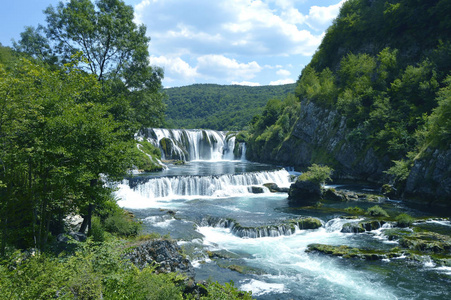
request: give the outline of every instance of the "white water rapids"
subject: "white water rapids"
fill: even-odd
[[[387,225],[377,230],[358,234],[340,232],[345,223],[358,222],[363,219],[344,219],[335,214],[333,209],[359,205],[355,203],[338,203],[328,207],[315,210],[291,205],[285,192],[271,193],[263,184],[273,183],[280,187],[288,187],[291,182],[290,174],[284,168],[248,162],[243,159],[244,144],[240,145],[242,151],[239,156],[233,155],[235,139],[224,133],[196,130],[175,130],[151,129],[146,137],[160,146],[167,144],[160,142],[165,138],[172,141],[175,150],[171,153],[188,158],[185,166],[170,165],[168,170],[127,179],[120,184],[116,193],[120,205],[130,210],[143,221],[145,231],[169,234],[184,248],[196,269],[196,280],[212,279],[224,283],[233,280],[240,289],[253,291],[253,297],[260,299],[447,299],[451,291],[451,273],[449,267],[437,266],[427,260],[423,265],[405,263],[405,257],[380,261],[366,261],[358,259],[346,259],[306,252],[309,244],[345,245],[351,247],[370,249],[389,249],[398,245],[398,240],[389,240],[383,231],[391,228]],[[304,230],[298,226],[290,227],[289,220],[312,217],[321,219],[323,226],[317,229]],[[449,221],[433,225],[449,229]],[[243,267],[242,273],[231,270],[228,266]],[[206,253],[219,253],[218,257],[212,258]]]

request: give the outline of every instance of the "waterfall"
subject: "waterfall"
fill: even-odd
[[[245,143],[241,143],[240,145],[241,149],[241,161],[246,161],[246,145]]]
[[[173,129],[149,128],[140,132],[139,136],[145,138],[155,146],[160,148],[163,159],[169,160],[173,159],[178,160],[190,161],[203,160],[210,160],[214,161],[221,160],[232,160],[236,159],[233,151],[235,147],[235,136],[231,135],[226,132],[210,130],[192,129]]]
[[[258,186],[265,192],[269,193],[269,190],[262,184],[269,183],[274,183],[280,187],[288,187],[290,184],[290,176],[286,170],[283,169],[274,171],[252,172],[240,174],[229,174],[217,176],[187,176],[165,177],[148,178],[136,185],[131,182],[128,183],[135,192],[148,199],[153,199],[197,197],[201,196],[208,197],[225,197],[252,194],[253,187]]]
[[[304,229],[303,224],[307,225],[308,229],[315,229],[321,227],[322,225],[320,220],[315,218],[302,218],[282,221],[282,223],[262,226],[243,226],[235,220],[230,218],[225,218],[205,217],[200,221],[200,226],[204,226],[224,228],[230,229],[230,232],[234,235],[243,238],[254,238],[271,237],[288,236],[294,234],[298,231]]]

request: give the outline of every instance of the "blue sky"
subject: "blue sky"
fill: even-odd
[[[125,0],[125,3],[134,7],[136,23],[146,24],[148,34],[151,38],[149,49],[151,64],[162,67],[165,72],[164,87],[182,86],[197,83],[257,85],[282,84],[295,82],[304,66],[309,63],[325,32],[339,12],[339,8],[345,0]],[[0,43],[4,46],[12,46],[11,39],[18,40],[25,27],[45,24],[44,9],[50,5],[57,6],[58,0],[14,0],[3,3],[0,12]]]

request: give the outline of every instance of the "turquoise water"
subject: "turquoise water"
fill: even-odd
[[[190,257],[196,269],[196,280],[204,280],[210,278],[224,283],[233,280],[236,286],[253,292],[253,297],[260,299],[448,299],[451,292],[451,268],[440,268],[427,259],[422,263],[413,263],[402,258],[382,261],[367,261],[355,259],[344,259],[305,252],[308,244],[315,243],[350,246],[370,249],[381,248],[386,249],[397,246],[396,241],[388,241],[383,234],[383,229],[361,234],[340,233],[341,226],[350,220],[342,220],[333,209],[348,204],[331,204],[330,208],[316,211],[299,210],[289,205],[286,193],[270,193],[266,190],[261,194],[251,194],[248,186],[260,186],[264,183],[277,181],[280,186],[289,185],[291,175],[279,167],[240,161],[220,161],[214,162],[198,161],[182,166],[173,166],[163,172],[141,175],[138,180],[126,180],[119,186],[118,197],[123,198],[118,204],[133,211],[138,218],[142,219],[146,231],[167,234],[176,239]],[[212,217],[222,220],[230,218],[244,226],[254,227],[282,223],[286,219],[313,216],[322,220],[324,226],[314,230],[296,230],[294,234],[255,238],[243,238],[234,234],[230,228],[209,226],[205,220]],[[451,229],[449,222],[429,223],[421,226],[435,226],[448,233]],[[221,253],[222,257],[212,261],[207,254],[207,250]],[[227,269],[229,265],[243,266],[244,274]],[[161,186],[174,191],[169,195],[154,192]],[[401,203],[385,204],[403,210]],[[169,209],[176,214],[167,214]]]

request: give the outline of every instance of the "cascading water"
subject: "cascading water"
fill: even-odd
[[[235,138],[224,133],[204,130],[182,130],[150,129],[141,135],[161,148],[166,148],[166,159],[178,159],[191,160],[188,164],[172,167],[159,173],[148,174],[124,180],[117,191],[119,205],[131,210],[141,220],[146,231],[167,234],[180,240],[196,268],[196,281],[211,278],[222,283],[234,281],[236,286],[253,292],[253,298],[262,299],[445,299],[449,296],[451,283],[451,268],[437,265],[428,261],[418,267],[404,264],[403,257],[381,261],[364,261],[360,259],[340,259],[306,251],[309,244],[344,245],[350,247],[369,249],[391,248],[397,246],[398,240],[388,239],[384,232],[390,229],[390,223],[378,224],[377,229],[369,228],[363,233],[343,230],[361,222],[361,218],[339,218],[333,209],[343,212],[345,208],[356,204],[336,203],[331,207],[313,209],[295,206],[287,200],[287,192],[270,193],[264,184],[273,182],[281,188],[290,186],[290,174],[284,169],[276,169],[272,166],[245,161],[245,144],[236,144]],[[300,221],[307,218],[321,219],[321,227],[307,230]],[[451,223],[447,220],[433,223],[424,222],[424,226],[441,226],[448,230]],[[226,266],[239,266],[244,269],[241,273],[229,270]],[[216,258],[209,258],[216,253]]]
[[[150,128],[140,132],[140,137],[145,138],[154,145],[160,148],[163,159],[177,159],[186,161],[209,160],[217,161],[220,160],[232,160],[236,159],[234,154],[235,142],[235,137],[227,134],[226,132],[210,130],[188,129],[172,129]]]
[[[253,172],[238,174],[226,174],[218,176],[178,176],[150,178],[147,180],[141,180],[141,184],[139,184],[133,188],[128,187],[141,198],[146,198],[150,201],[155,200],[163,200],[202,197],[227,197],[247,195],[253,194],[253,187],[258,186],[262,192],[270,192],[263,184],[268,183],[274,183],[280,187],[288,187],[290,184],[290,178],[289,174],[286,170],[282,169],[277,171]],[[122,190],[124,190],[130,185],[128,181],[124,179]]]

